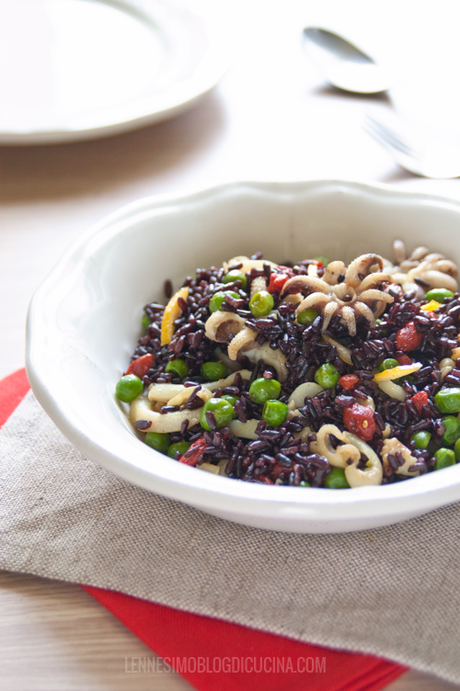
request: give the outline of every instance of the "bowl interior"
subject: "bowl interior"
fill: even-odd
[[[353,183],[313,182],[285,184],[234,184],[194,194],[177,200],[152,198],[133,205],[110,217],[78,242],[66,254],[36,294],[30,309],[28,335],[28,373],[38,399],[65,434],[88,455],[135,483],[188,502],[198,488],[212,502],[219,502],[217,495],[231,495],[237,499],[266,497],[281,505],[292,488],[270,488],[233,481],[191,469],[154,452],[137,440],[113,394],[115,383],[126,368],[137,341],[144,304],[153,300],[164,301],[163,283],[170,278],[175,289],[198,267],[216,266],[233,256],[263,251],[264,258],[280,262],[319,255],[348,262],[363,252],[377,252],[391,259],[393,239],[402,238],[410,251],[421,243],[460,262],[460,255],[456,238],[460,225],[460,205],[444,200]],[[377,487],[357,493],[312,492],[312,504],[331,505],[365,502],[386,488]],[[423,477],[393,486],[387,496],[412,494],[432,486]],[[444,473],[457,482],[460,474],[455,466]],[[294,498],[294,505],[305,506],[305,499]]]

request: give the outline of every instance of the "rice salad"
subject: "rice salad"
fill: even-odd
[[[408,256],[403,242],[395,240],[393,262],[372,253],[359,256],[349,264],[320,257],[282,264],[263,259],[261,254],[233,257],[219,268],[199,269],[174,293],[169,280],[165,285],[167,305],[152,302],[144,307],[143,332],[126,371],[116,385],[116,398],[130,404],[129,419],[143,442],[181,463],[238,480],[268,484],[343,489],[398,482],[460,462],[460,297],[455,264],[444,256],[419,246]]]

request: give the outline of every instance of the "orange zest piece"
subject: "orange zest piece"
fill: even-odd
[[[186,302],[189,295],[189,287],[183,287],[176,292],[171,298],[164,311],[161,326],[161,345],[165,345],[170,343],[174,335],[174,322],[182,315],[182,310],[178,303],[179,298],[181,298]]]
[[[422,368],[422,363],[414,363],[410,365],[403,365],[385,370],[374,375],[374,381],[378,383],[380,382],[393,380],[410,374],[417,371]]]
[[[437,309],[442,306],[441,303],[440,303],[435,300],[432,300],[425,305],[421,306],[421,310],[426,311],[433,311]]]

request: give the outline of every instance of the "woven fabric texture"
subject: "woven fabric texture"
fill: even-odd
[[[320,645],[376,654],[460,684],[460,551],[460,505],[453,505],[401,524],[364,532],[335,535],[300,535],[264,531],[227,522],[126,483],[87,459],[63,436],[29,393],[0,431],[0,568],[110,589],[191,612],[214,617]]]

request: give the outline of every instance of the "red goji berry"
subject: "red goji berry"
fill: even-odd
[[[418,410],[419,414],[421,414],[423,406],[424,405],[428,403],[428,396],[427,392],[423,391],[422,391],[412,396],[410,400],[414,403]]]
[[[195,442],[191,445],[185,454],[180,457],[179,462],[192,466],[196,466],[199,457],[203,452],[207,444],[203,435]]]
[[[355,434],[364,441],[370,441],[374,434],[376,425],[374,418],[374,412],[370,407],[364,406],[358,403],[354,403],[353,405],[344,409],[344,423],[350,433]]]
[[[131,363],[126,371],[126,374],[133,374],[142,379],[146,375],[147,371],[151,368],[154,363],[154,355],[152,354],[148,353],[136,359]]]
[[[270,279],[268,290],[269,293],[277,292],[280,293],[285,283],[289,280],[289,276],[283,273],[280,274],[272,273]]]
[[[415,322],[409,322],[396,333],[396,343],[398,350],[405,352],[416,349],[421,343],[423,339],[423,335],[416,330]]]
[[[342,388],[346,390],[350,389],[355,386],[358,382],[360,378],[356,375],[352,374],[347,374],[349,375],[343,375],[343,376],[339,378],[338,382],[342,387]]]

